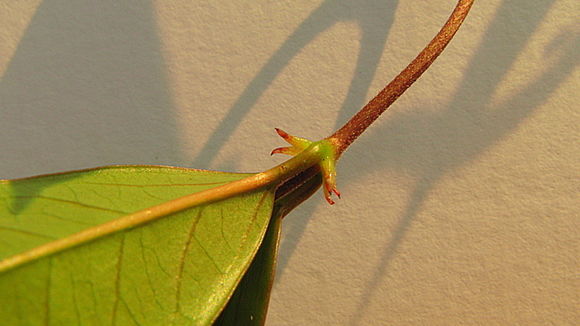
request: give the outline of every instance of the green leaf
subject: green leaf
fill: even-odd
[[[214,324],[214,326],[218,326],[235,325],[239,326],[250,325],[263,325],[265,321],[270,293],[274,278],[279,241],[281,222],[281,216],[274,214],[271,220],[266,234],[257,254],[224,310]]]
[[[234,174],[154,166],[109,167],[16,180],[0,180],[0,235],[6,235],[0,254],[0,320],[11,325],[63,324],[116,325],[208,325],[218,317],[255,255],[265,234],[276,197],[276,217],[282,216],[313,193],[321,185],[320,168],[327,139],[314,143],[292,158],[266,171],[255,174]],[[264,320],[271,281],[270,277],[263,300],[250,308]],[[266,255],[266,268],[258,268],[273,276],[275,253]]]
[[[201,325],[211,323],[223,308],[252,260],[265,233],[272,211],[275,188],[273,184],[254,189],[250,185],[234,196],[217,196],[218,201],[206,202],[187,208],[160,214],[164,217],[148,222],[118,225],[117,221],[126,221],[128,214],[190,194],[217,193],[220,186],[233,184],[251,175],[214,172],[164,167],[131,166],[127,167],[110,167],[10,181],[0,181],[0,315],[3,325]],[[90,229],[97,233],[104,227],[115,231],[75,240],[75,236]],[[74,239],[59,246],[52,245],[64,239]],[[129,216],[146,216],[147,210]]]
[[[275,205],[266,235],[255,258],[237,288],[232,297],[214,324],[214,326],[225,326],[264,325],[266,317],[270,294],[274,279],[279,243],[281,221],[284,216],[318,190],[322,183],[322,177],[317,168],[312,168],[283,184],[277,191]]]

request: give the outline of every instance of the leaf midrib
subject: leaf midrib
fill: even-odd
[[[0,263],[0,273],[4,272],[32,261],[101,237],[138,226],[200,204],[205,204],[224,199],[239,194],[259,189],[266,186],[272,186],[277,187],[289,178],[305,170],[318,162],[320,157],[317,155],[318,147],[312,147],[302,152],[296,156],[269,170],[218,186],[162,203],[87,229],[71,235],[39,246],[29,250],[4,259]]]

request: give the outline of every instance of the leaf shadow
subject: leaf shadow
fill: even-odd
[[[15,52],[0,80],[0,151],[8,154],[0,162],[1,178],[11,178],[67,170],[74,170],[96,165],[145,163],[156,164],[176,163],[183,160],[173,114],[174,106],[169,91],[152,2],[84,1],[67,2],[44,0],[38,6],[19,42]]]
[[[374,76],[393,22],[398,0],[367,0],[354,3],[344,0],[338,1],[326,0],[304,20],[262,67],[235,102],[199,152],[191,165],[200,167],[209,166],[236,128],[277,76],[301,50],[319,34],[341,21],[349,20],[358,22],[362,35],[355,71],[351,80],[348,92],[339,110],[336,126],[344,122],[363,105],[366,95]],[[277,267],[278,274],[277,281],[281,278],[290,257],[307,225],[308,217],[312,215],[318,201],[312,200],[299,206],[300,214],[293,214],[292,223],[286,223],[285,228],[289,237],[283,237]]]
[[[23,178],[25,179],[8,180],[7,197],[3,198],[6,202],[6,207],[16,216],[20,214],[24,210],[39,196],[41,195],[44,189],[56,184],[65,182],[69,180],[77,178],[79,174],[73,173],[62,173],[60,178],[43,178],[41,182],[26,182],[33,179]]]
[[[359,24],[362,32],[362,38],[354,76],[351,81],[347,96],[339,111],[339,117],[344,120],[362,106],[367,91],[372,80],[385,45],[388,32],[393,21],[393,16],[398,0],[365,0],[354,3],[346,0],[326,0],[305,19],[270,58],[246,87],[196,156],[192,165],[199,167],[208,167],[232,134],[269,86],[280,73],[299,52],[319,34],[341,21],[354,20]],[[381,19],[371,19],[379,15]],[[376,21],[381,22],[377,26]]]
[[[514,65],[517,58],[541,23],[554,2],[553,0],[532,3],[521,1],[503,1],[469,64],[462,81],[445,110],[431,112],[418,108],[401,113],[394,110],[369,138],[363,139],[356,146],[367,148],[381,148],[380,158],[365,161],[365,167],[354,166],[343,174],[348,175],[347,182],[352,181],[352,177],[387,167],[416,177],[415,185],[410,194],[405,208],[392,232],[392,236],[383,250],[372,277],[361,294],[361,299],[350,320],[349,325],[360,324],[369,305],[397,252],[398,248],[429,195],[441,180],[453,171],[474,161],[489,148],[500,142],[512,133],[544,103],[549,99],[551,94],[567,79],[579,62],[578,34],[558,37],[556,41],[558,49],[552,50],[547,61],[555,61],[543,67],[538,77],[521,87],[519,92],[505,98],[500,104],[492,104],[491,100],[499,84]],[[514,16],[525,15],[525,19],[514,19]],[[558,39],[574,39],[569,42],[563,42]],[[514,32],[506,34],[505,30]]]

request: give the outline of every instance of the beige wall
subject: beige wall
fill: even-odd
[[[332,208],[317,195],[285,220],[279,268],[268,321],[269,325],[574,325],[580,320],[579,132],[579,28],[577,17],[580,6],[576,0],[478,0],[463,28],[435,65],[344,155],[339,166],[339,188],[345,196]],[[240,171],[258,171],[276,164],[283,158],[269,158],[268,151],[281,144],[272,127],[314,139],[325,137],[380,89],[433,37],[454,6],[453,1],[340,0],[283,2],[279,1],[0,1],[0,179],[116,163],[154,163]]]

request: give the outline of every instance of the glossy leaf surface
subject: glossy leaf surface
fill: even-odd
[[[7,325],[200,325],[211,323],[226,303],[253,258],[264,235],[272,212],[274,189],[270,187],[242,193],[220,201],[196,206],[142,225],[108,235],[0,272],[0,319]],[[68,236],[85,229],[169,200],[241,179],[249,175],[152,166],[119,166],[0,182],[0,260]]]

